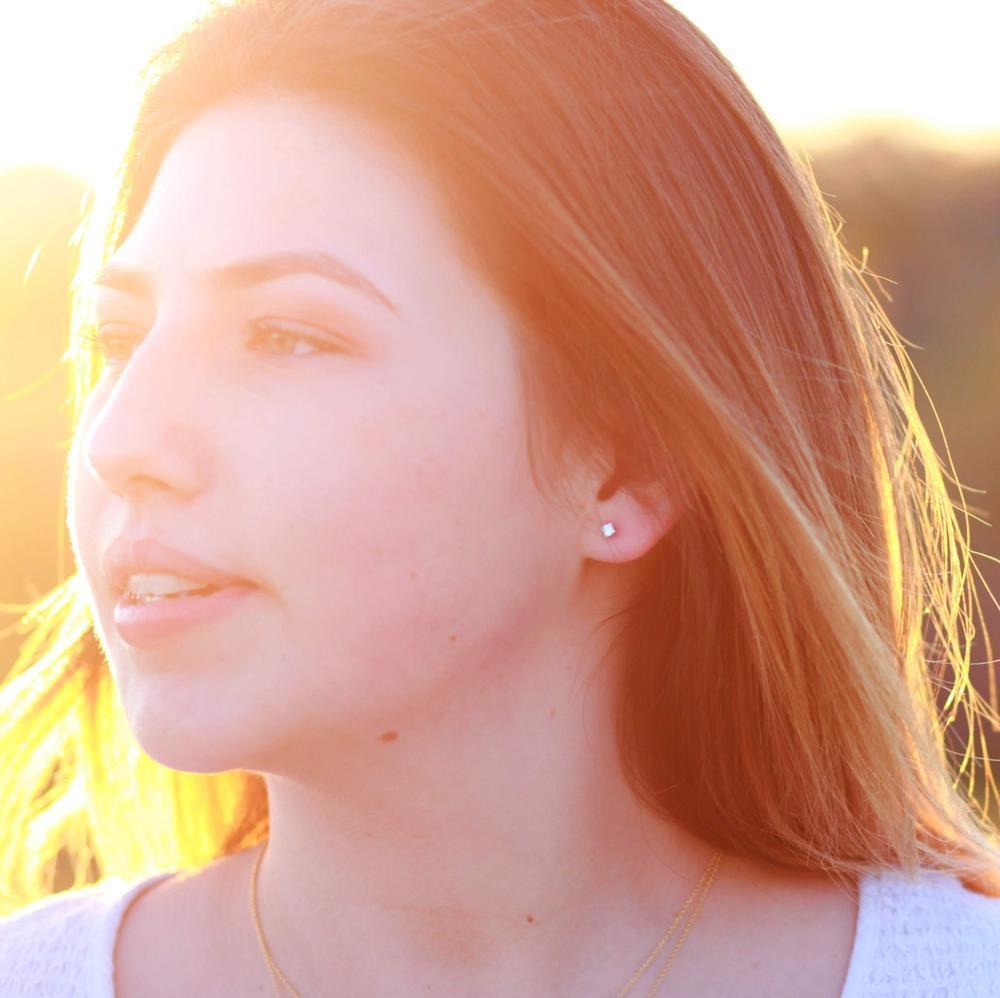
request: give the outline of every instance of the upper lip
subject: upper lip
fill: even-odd
[[[136,573],[167,572],[200,581],[210,585],[222,587],[235,584],[250,584],[247,580],[234,576],[149,537],[141,538],[130,538],[119,536],[109,546],[103,558],[103,568],[106,576],[117,588],[127,590],[129,577]]]

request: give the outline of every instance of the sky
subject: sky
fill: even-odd
[[[730,60],[780,130],[818,130],[850,120],[892,117],[955,136],[984,131],[1000,133],[1000,71],[995,44],[1000,35],[999,0],[951,0],[945,5],[900,0],[842,0],[832,5],[800,0],[675,0],[674,5],[703,30]],[[10,5],[0,17],[0,90],[4,95],[0,134],[0,169],[24,163],[49,163],[92,180],[108,168],[118,150],[135,98],[134,77],[149,49],[202,8],[202,0],[33,0]]]

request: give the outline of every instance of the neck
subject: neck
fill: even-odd
[[[578,979],[581,993],[600,993],[600,981],[616,990],[631,977],[703,873],[714,851],[678,827],[643,811],[618,769],[608,689],[593,689],[583,698],[574,694],[574,670],[549,669],[546,690],[499,683],[475,699],[458,697],[425,721],[394,731],[396,736],[327,752],[322,778],[315,772],[315,750],[306,751],[280,775],[268,775],[270,838],[259,870],[258,897],[264,934],[275,960],[301,993],[322,993],[322,982],[336,979],[348,993],[412,992],[417,984],[443,994],[460,982],[476,993],[557,993]]]

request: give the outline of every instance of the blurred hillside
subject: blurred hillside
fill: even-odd
[[[1000,150],[995,139],[978,153],[974,145],[952,148],[873,133],[810,148],[812,168],[825,199],[843,221],[840,239],[856,259],[862,259],[867,248],[866,268],[882,280],[868,279],[880,302],[901,335],[913,345],[908,352],[934,406],[916,384],[917,404],[940,456],[946,459],[939,419],[970,514],[969,536],[982,576],[1000,601],[1000,277]],[[971,656],[973,684],[988,697],[987,651],[977,622],[977,640]],[[978,584],[994,656],[1000,658],[1000,611]],[[951,731],[950,746],[960,753],[969,734],[961,716]],[[986,731],[989,756],[1000,759],[1000,734]],[[991,817],[1000,827],[1000,802],[992,801]],[[994,775],[1000,784],[1000,764],[994,763]]]
[[[827,201],[843,221],[840,239],[857,259],[868,251],[866,269],[883,279],[869,279],[869,284],[884,291],[878,299],[902,336],[916,346],[909,353],[933,403],[932,409],[917,385],[918,406],[940,454],[945,454],[936,422],[940,420],[970,512],[990,525],[971,520],[971,547],[984,553],[978,566],[1000,600],[1000,564],[988,558],[1000,559],[1000,226],[1000,149],[994,144],[989,154],[977,155],[972,147],[961,151],[873,135],[857,137],[834,148],[812,150],[812,169]],[[1000,646],[1000,611],[984,598],[990,636]],[[986,651],[980,646],[972,661],[983,661]]]
[[[857,259],[867,254],[867,270],[882,277],[880,302],[903,337],[916,345],[912,358],[933,399],[971,510],[993,526],[972,521],[973,548],[1000,560],[1000,284],[1000,151],[984,144],[980,152],[860,133],[810,139],[808,147],[789,135],[796,148],[807,148],[820,190],[843,223],[840,238]],[[67,373],[60,362],[68,327],[67,289],[75,254],[69,240],[81,217],[82,184],[48,168],[26,168],[0,175],[0,468],[4,469],[0,521],[0,604],[22,604],[46,591],[73,568],[62,525],[62,474],[68,440]],[[12,660],[20,637],[13,631],[16,613],[0,614],[0,675]],[[1000,595],[1000,565],[981,557],[979,564],[994,592]],[[1000,612],[986,600],[990,632],[1000,645]],[[918,399],[940,453],[942,446],[929,405]],[[973,669],[976,683],[986,695],[984,666]],[[994,738],[991,755],[1000,756],[1000,740]],[[980,646],[973,660],[982,662],[986,651]]]

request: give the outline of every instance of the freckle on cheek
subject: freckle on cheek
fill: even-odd
[[[389,730],[380,735],[380,739],[384,742],[388,742],[396,740],[398,736],[398,732],[394,730]]]
[[[417,576],[417,574],[415,570],[411,570],[410,573],[410,578],[411,580],[415,580]]]
[[[552,707],[549,711],[549,717],[550,719],[556,717],[557,713],[557,712],[556,708]]]
[[[449,641],[454,643],[457,639],[457,634],[452,634],[450,635],[449,636]]]

